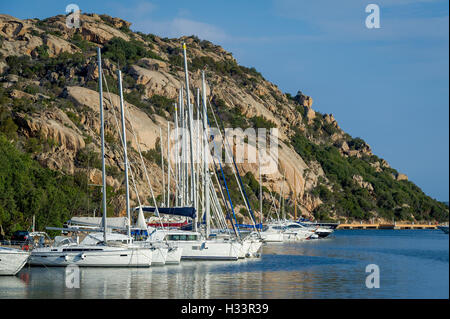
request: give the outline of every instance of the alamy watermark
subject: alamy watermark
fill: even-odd
[[[74,4],[70,4],[68,5],[67,5],[65,10],[66,14],[68,14],[66,18],[66,26],[71,29],[72,28],[79,28],[80,26],[80,12],[81,12],[78,5]]]
[[[75,264],[71,264],[65,267],[65,284],[67,288],[71,289],[76,288],[80,288],[80,271],[79,267]]]
[[[380,9],[378,5],[376,4],[368,4],[365,9],[365,13],[371,13],[366,17],[365,24],[368,29],[376,29],[380,28]]]
[[[369,264],[368,266],[367,264],[365,271],[370,274],[366,277],[365,285],[366,283],[366,287],[370,289],[375,288],[380,288],[380,270],[378,265],[374,264]]]

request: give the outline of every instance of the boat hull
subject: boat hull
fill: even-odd
[[[250,243],[246,257],[250,258],[255,257],[259,257],[260,255],[260,250],[262,246],[263,243],[259,240],[251,240]]]
[[[168,250],[166,262],[166,264],[178,264],[182,261],[181,260],[183,249],[182,247],[170,247]]]
[[[65,251],[61,250],[57,251],[52,251],[47,248],[43,249],[39,248],[32,251],[29,261],[29,264],[33,266],[41,266],[64,267],[70,265],[76,265],[80,267],[150,267],[152,263],[152,250],[139,248],[107,249],[97,251],[93,250],[80,248],[77,247],[78,251]]]
[[[292,232],[285,232],[283,233],[284,241],[299,241],[308,239],[313,233],[314,232],[304,231],[294,231]]]
[[[157,248],[153,248],[152,251],[152,261],[151,265],[154,266],[161,266],[166,264],[168,253],[168,248],[159,247]]]
[[[246,240],[244,240],[240,245],[238,257],[239,259],[243,259],[247,256],[249,248],[250,248],[251,242]]]
[[[29,252],[11,249],[12,250],[0,249],[0,275],[16,275],[23,267],[26,263],[29,258],[30,254]]]
[[[332,233],[333,233],[333,230],[329,229],[318,229],[314,232],[320,237],[318,238],[324,238],[328,236]]]
[[[265,242],[282,242],[284,241],[284,237],[282,233],[267,233],[261,232],[261,237],[264,241]]]
[[[181,260],[238,260],[239,254],[241,248],[239,243],[227,242],[203,241],[204,242],[190,241],[178,242],[173,242],[174,246],[176,244],[180,248],[182,248]]]

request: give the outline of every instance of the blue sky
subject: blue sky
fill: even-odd
[[[255,68],[284,92],[295,94],[299,90],[315,99],[313,108],[323,113],[332,113],[342,128],[351,135],[363,138],[372,148],[375,154],[385,159],[395,168],[406,175],[429,195],[439,200],[449,200],[449,4],[448,0],[336,0],[210,1],[150,1],[138,0],[118,1],[45,1],[0,1],[0,12],[20,18],[43,18],[65,13],[65,6],[75,2],[83,12],[103,13],[123,18],[133,23],[133,30],[170,37],[193,34],[221,45],[233,54],[240,64]],[[381,29],[369,29],[365,28],[366,6],[371,3],[379,5]]]

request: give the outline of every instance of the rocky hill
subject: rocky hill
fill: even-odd
[[[256,70],[239,65],[232,55],[219,46],[193,36],[171,39],[131,31],[129,22],[104,15],[82,14],[80,28],[67,29],[64,15],[43,19],[22,20],[6,15],[0,15],[0,137],[3,161],[0,184],[0,222],[7,231],[25,226],[35,212],[38,225],[59,224],[72,215],[92,214],[95,209],[99,212],[100,188],[89,185],[101,183],[100,163],[96,47],[101,46],[107,86],[112,94],[105,94],[109,215],[124,214],[124,199],[122,165],[119,137],[113,115],[118,101],[116,70],[121,69],[124,77],[124,95],[131,114],[130,120],[139,137],[139,146],[143,151],[154,189],[159,196],[162,190],[160,161],[159,134],[162,127],[163,139],[167,138],[167,122],[173,120],[173,104],[184,81],[181,42],[187,44],[192,87],[200,87],[201,70],[206,70],[208,97],[226,127],[278,127],[280,139],[278,173],[263,175],[265,215],[275,216],[272,201],[276,207],[281,192],[285,200],[284,212],[293,215],[296,201],[297,215],[324,220],[380,220],[437,221],[448,220],[448,207],[427,196],[403,174],[390,167],[386,161],[373,154],[368,144],[360,138],[354,138],[342,131],[332,114],[323,114],[313,109],[313,99],[299,91],[296,96],[283,93],[276,85],[269,82]],[[258,211],[258,166],[253,163],[239,166],[253,208]],[[227,167],[226,172],[240,219],[247,219],[236,185],[231,177],[231,169]],[[142,170],[137,167],[136,176],[140,198],[149,203],[149,190]],[[57,181],[66,192],[65,198],[42,181],[40,176],[47,176],[49,185]],[[137,145],[130,136],[130,162],[138,162]],[[136,195],[132,193],[132,199],[136,205]],[[48,212],[58,210],[51,217]]]

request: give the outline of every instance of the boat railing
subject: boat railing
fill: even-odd
[[[0,242],[0,247],[2,247],[18,249],[26,251],[31,250],[36,246],[33,241],[21,241],[7,240],[3,240],[1,241]]]

